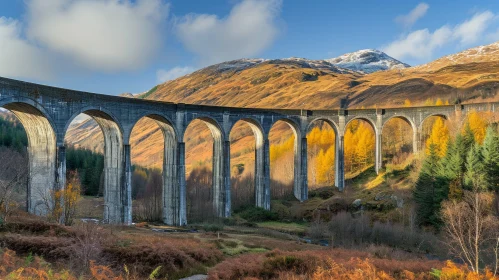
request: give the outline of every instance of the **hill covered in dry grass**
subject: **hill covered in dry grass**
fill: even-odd
[[[146,93],[140,94],[138,98],[197,104],[244,107],[275,108],[332,109],[339,108],[342,98],[349,108],[390,107],[401,107],[407,98],[413,106],[419,106],[439,98],[452,104],[459,101],[464,103],[494,101],[498,101],[499,77],[499,42],[493,44],[470,49],[459,53],[443,57],[421,66],[375,72],[368,74],[337,67],[326,61],[318,61],[295,58],[270,60],[252,59],[245,59],[213,65],[177,79],[156,86]],[[162,136],[156,123],[143,119],[135,128],[131,139],[133,161],[138,165],[160,167],[161,160]],[[194,140],[187,143],[187,160],[189,170],[192,166],[210,162],[211,144],[208,129],[202,129],[203,124],[199,122],[189,126],[187,137]],[[66,142],[101,151],[103,142],[95,123],[86,122],[71,126]],[[239,145],[233,148],[233,163],[247,161],[252,154],[242,142],[252,139],[249,128],[241,128],[245,131],[238,133],[247,138],[239,139]],[[271,134],[271,141],[275,143],[283,140],[282,136],[290,136],[285,125],[280,125],[274,128],[280,132]]]

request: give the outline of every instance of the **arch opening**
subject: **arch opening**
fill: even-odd
[[[346,124],[344,138],[344,153],[345,179],[351,179],[363,173],[372,169],[374,172],[375,158],[375,129],[372,123],[366,119],[358,118],[350,121]]]
[[[308,153],[307,157],[308,169],[308,182],[309,190],[313,190],[318,188],[335,185],[335,175],[336,164],[335,160],[336,156],[336,132],[333,124],[325,120],[318,119],[320,120],[314,120],[309,126],[307,136],[307,145]]]
[[[300,199],[299,194],[297,190],[300,185],[300,173],[301,159],[299,151],[301,144],[301,137],[300,132],[295,123],[289,120],[284,119],[278,121],[273,124],[269,132],[270,150],[270,187],[271,199],[285,200],[293,200]]]
[[[231,197],[232,207],[236,212],[243,207],[252,205],[262,207],[264,198],[264,180],[263,151],[264,139],[262,130],[258,124],[253,120],[247,119],[243,119],[235,123],[230,132],[231,150]]]
[[[125,222],[128,210],[126,206],[127,193],[123,189],[122,185],[124,176],[123,159],[124,161],[123,148],[123,138],[121,128],[115,119],[103,111],[91,109],[92,110],[83,111],[68,124],[66,125],[67,129],[65,133],[65,144],[68,149],[66,157],[71,157],[71,150],[85,150],[86,155],[91,157],[94,162],[83,166],[85,174],[79,174],[84,187],[87,180],[92,186],[91,190],[87,190],[88,194],[96,196],[94,203],[98,205],[99,212],[103,214],[103,221],[107,223],[112,223],[116,224]],[[86,216],[90,215],[95,216],[99,214],[94,211],[85,214],[86,209],[80,209],[80,213]],[[101,155],[101,157],[95,155]]]
[[[131,177],[133,210],[132,220],[136,222],[144,221],[157,222],[163,222],[170,225],[178,223],[179,193],[177,174],[177,143],[176,134],[174,129],[170,122],[163,117],[158,115],[149,115],[143,117],[135,123],[130,136],[132,171]]]
[[[223,138],[222,131],[218,124],[213,119],[207,118],[198,118],[191,121],[184,131],[185,153],[186,177],[186,213],[188,222],[195,222],[214,221],[226,215],[226,190],[224,190],[223,165],[224,161],[223,152]]]
[[[392,117],[384,123],[382,130],[382,154],[383,166],[388,166],[397,169],[403,169],[412,161],[414,154],[415,146],[414,148],[415,138],[414,129],[412,124],[406,117]]]
[[[56,135],[52,124],[48,117],[40,110],[29,104],[21,102],[4,104],[0,113],[2,130],[1,139],[0,156],[2,160],[0,164],[0,185],[2,197],[2,214],[6,215],[15,209],[25,209],[30,213],[47,217],[52,211],[54,206],[54,194],[58,187],[56,176]]]
[[[448,118],[443,115],[432,115],[427,117],[423,120],[419,129],[420,137],[419,141],[420,143],[421,149],[425,154],[429,154],[431,149],[434,149],[434,151],[439,157],[443,157],[447,150],[447,144],[449,140],[450,136],[450,127],[454,125],[446,119]]]

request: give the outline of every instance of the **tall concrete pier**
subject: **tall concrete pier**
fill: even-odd
[[[112,96],[70,90],[0,78],[0,106],[13,112],[24,126],[28,136],[29,169],[28,206],[29,212],[40,215],[45,215],[53,202],[51,198],[52,191],[64,188],[66,171],[64,138],[70,124],[78,114],[86,113],[98,123],[104,135],[104,191],[105,209],[104,218],[107,222],[117,224],[130,224],[132,218],[130,135],[137,122],[143,118],[154,119],[161,129],[164,137],[163,186],[163,221],[172,225],[184,225],[188,222],[186,212],[185,143],[184,134],[187,127],[193,120],[202,120],[211,131],[214,140],[213,149],[213,204],[216,215],[226,217],[231,216],[230,151],[230,133],[236,122],[243,122],[249,125],[255,137],[255,206],[270,209],[270,148],[268,136],[271,128],[278,121],[285,121],[291,128],[295,136],[294,183],[294,194],[298,200],[305,201],[308,197],[307,174],[307,134],[313,122],[321,120],[327,122],[336,133],[336,186],[342,191],[344,187],[344,138],[346,127],[352,120],[361,119],[370,124],[375,132],[375,168],[378,173],[382,166],[381,142],[384,125],[392,118],[398,118],[407,122],[413,130],[413,149],[416,154],[421,148],[421,131],[424,120],[432,116],[438,116],[446,119],[454,116],[464,118],[469,111],[495,111],[496,103],[482,103],[450,106],[349,110],[282,110],[239,108],[178,104]]]

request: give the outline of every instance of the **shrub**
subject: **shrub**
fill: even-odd
[[[242,208],[239,213],[239,216],[244,219],[250,222],[256,222],[273,221],[278,219],[279,218],[277,214],[277,213],[272,212],[259,207],[252,206],[249,206]]]
[[[318,197],[322,199],[328,199],[334,196],[335,195],[334,190],[335,192],[335,188],[333,187],[323,187],[314,190],[310,190],[309,193],[309,198]]]

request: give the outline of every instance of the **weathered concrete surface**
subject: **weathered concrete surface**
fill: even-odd
[[[72,120],[81,113],[88,114],[97,121],[104,134],[105,148],[104,184],[105,206],[104,219],[109,222],[130,224],[131,220],[130,147],[129,139],[133,128],[138,121],[145,117],[154,119],[162,129],[164,137],[163,192],[163,219],[166,224],[184,225],[188,222],[186,218],[185,153],[184,133],[188,125],[195,119],[202,120],[209,128],[214,138],[213,155],[213,203],[215,213],[221,217],[228,217],[231,211],[230,190],[230,151],[229,134],[235,123],[241,121],[248,123],[255,134],[255,205],[270,209],[270,165],[268,133],[276,121],[283,121],[290,125],[295,135],[294,195],[301,201],[306,200],[308,195],[307,176],[307,154],[306,135],[313,121],[324,120],[332,126],[336,134],[336,185],[341,191],[344,187],[344,134],[348,123],[355,119],[365,120],[373,127],[376,137],[376,171],[381,169],[381,139],[384,125],[392,118],[400,118],[409,123],[413,129],[414,153],[421,150],[421,131],[424,121],[432,116],[464,118],[470,110],[495,112],[498,103],[481,103],[450,106],[353,110],[277,110],[191,105],[126,98],[63,89],[0,78],[0,106],[10,110],[18,117],[27,131],[29,143],[29,212],[44,215],[52,205],[51,194],[64,185],[65,161],[64,136]]]

